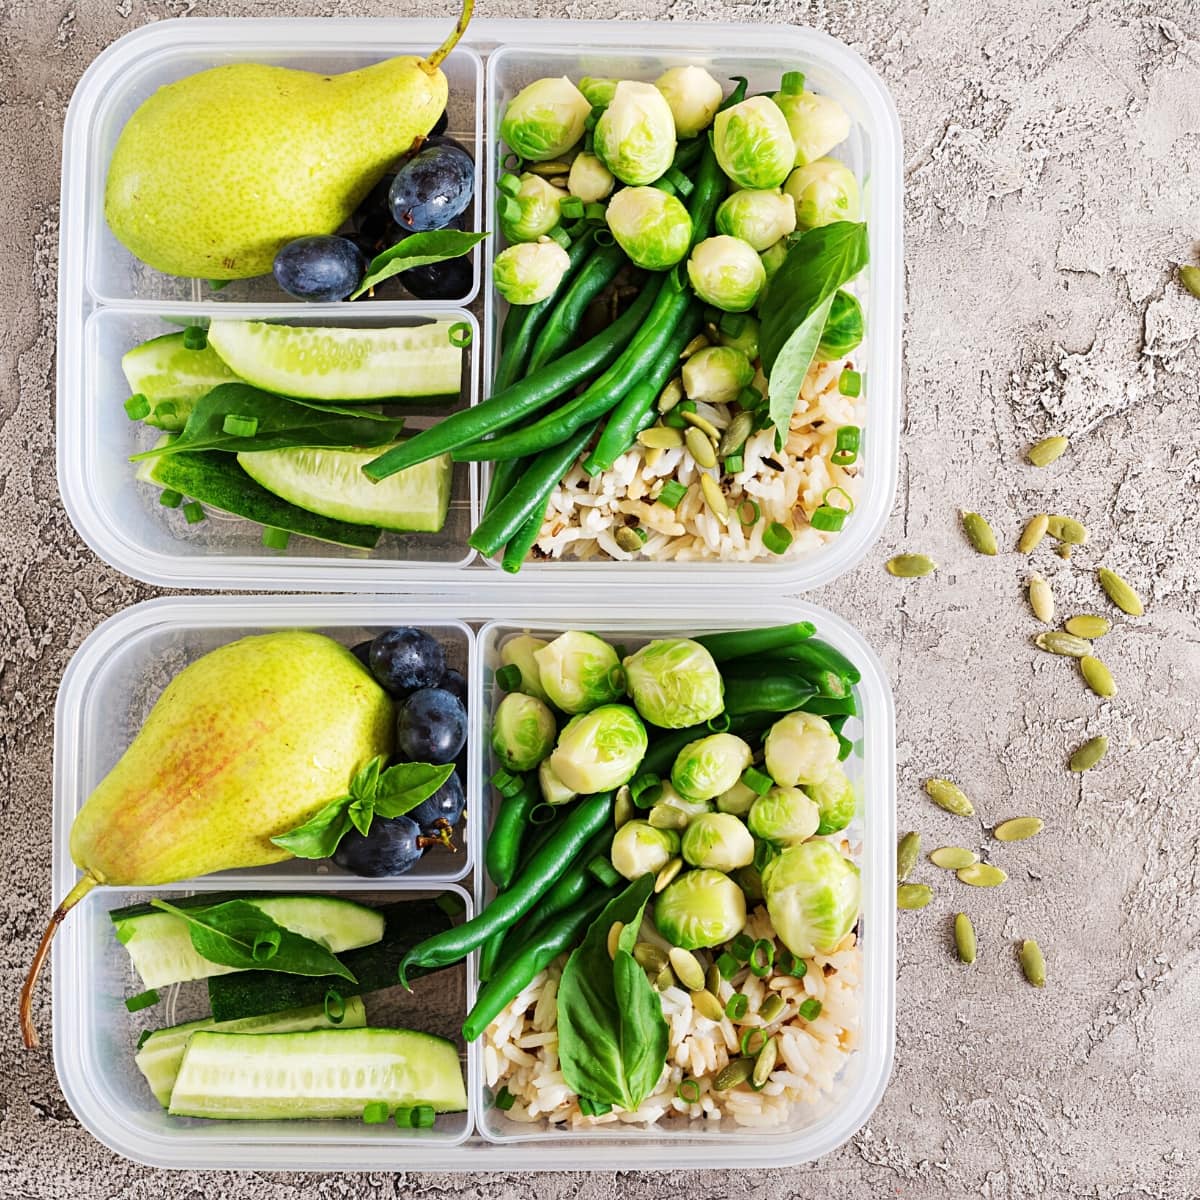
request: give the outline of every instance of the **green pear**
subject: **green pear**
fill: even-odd
[[[283,631],[240,639],[203,655],[175,676],[161,694],[132,743],[76,816],[70,835],[70,856],[84,874],[51,918],[22,993],[22,1026],[28,1044],[37,1044],[30,1016],[33,985],[55,930],[71,907],[98,884],[151,886],[232,868],[266,865],[292,856],[269,840],[305,822],[329,801],[346,794],[354,772],[374,757],[391,751],[394,717],[391,700],[352,653],[326,636],[302,631]]]

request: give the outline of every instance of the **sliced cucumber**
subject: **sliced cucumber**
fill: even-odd
[[[131,392],[144,394],[151,407],[151,413],[144,419],[147,424],[171,431],[182,430],[196,400],[220,384],[236,380],[236,375],[210,346],[195,351],[184,346],[184,332],[162,335],[136,346],[122,357],[122,366]]]
[[[450,341],[451,320],[441,320],[420,326],[379,328],[296,327],[253,321],[213,320],[208,331],[209,343],[236,375],[259,388],[292,397],[345,402],[351,401],[459,395],[462,381],[462,349]]]
[[[389,530],[436,532],[444,525],[450,497],[453,466],[449,455],[443,455],[402,471],[376,484],[362,472],[362,467],[390,447],[378,447],[368,451],[303,448],[239,453],[236,460],[249,476],[268,491],[305,510],[339,521],[382,527]]]
[[[112,911],[111,916],[118,940],[124,945],[147,989],[232,972],[236,969],[208,961],[193,948],[188,924],[181,917],[146,906]],[[383,913],[340,897],[314,895],[302,896],[248,896],[239,897],[252,903],[286,929],[322,943],[333,953],[377,943],[383,936],[385,924]],[[216,903],[230,897],[192,897],[188,907]]]
[[[366,1104],[384,1100],[390,1107],[429,1105],[440,1113],[466,1110],[466,1093],[458,1051],[453,1042],[425,1033],[399,1029],[366,1028],[355,1030],[319,1030],[301,1033],[240,1034],[199,1031],[189,1038],[168,1109],[174,1115],[234,1119],[360,1117]]]
[[[331,1021],[323,1004],[220,1023],[211,1017],[156,1030],[145,1039],[135,1057],[135,1062],[163,1108],[169,1107],[171,1095],[188,1040],[196,1031],[207,1030],[216,1032],[255,1034],[296,1032],[320,1028],[363,1028],[366,1024],[365,1006],[360,997],[346,999],[342,1019],[337,1022]]]
[[[161,487],[171,489],[214,508],[275,528],[319,540],[361,549],[371,549],[377,544],[381,531],[378,527],[332,519],[293,505],[260,485],[239,466],[232,455],[217,450],[164,455],[142,462],[147,468],[147,480]]]

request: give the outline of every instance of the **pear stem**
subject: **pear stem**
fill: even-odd
[[[31,1049],[40,1045],[32,1016],[33,997],[39,975],[50,949],[53,938],[67,914],[99,881],[90,874],[85,874],[76,884],[53,912],[36,951],[20,995],[19,1011],[21,1031],[25,1047]]]
[[[420,66],[429,74],[433,75],[439,68],[442,61],[448,56],[465,32],[473,14],[474,0],[463,0],[463,6],[454,30],[438,49],[426,59],[421,60]]]

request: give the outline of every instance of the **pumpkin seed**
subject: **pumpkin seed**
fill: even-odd
[[[1108,738],[1104,735],[1099,735],[1078,747],[1069,760],[1069,767],[1072,772],[1079,773],[1083,772],[1098,764],[1108,751]]]
[[[656,974],[660,972],[668,962],[668,954],[659,947],[649,942],[637,942],[633,949],[633,956],[636,962],[643,968]]]
[[[1060,515],[1051,515],[1048,519],[1047,531],[1050,536],[1069,545],[1082,545],[1086,543],[1088,538],[1088,531],[1082,523],[1072,518]]]
[[[654,889],[655,894],[660,893],[671,883],[680,872],[683,866],[683,859],[677,856],[673,858],[661,869],[656,877]]]
[[[1144,606],[1136,591],[1123,579],[1114,572],[1106,568],[1099,568],[1098,575],[1100,584],[1112,602],[1123,611],[1132,616],[1141,616],[1144,612]]]
[[[993,828],[993,835],[998,841],[1007,842],[1025,840],[1032,837],[1041,832],[1044,827],[1044,822],[1038,817],[1019,817],[1008,819]]]
[[[755,419],[749,412],[741,411],[733,419],[722,435],[718,449],[722,457],[737,453],[754,431]]]
[[[719,991],[722,980],[720,969],[714,961],[709,967],[705,973],[705,986],[708,991],[715,995],[719,995]]]
[[[954,783],[945,779],[930,779],[925,782],[925,790],[932,800],[941,808],[956,815],[967,817],[974,815],[975,810],[972,803],[963,791]]]
[[[1027,457],[1032,464],[1038,467],[1044,467],[1057,460],[1069,448],[1069,440],[1064,436],[1049,436],[1032,445],[1027,452]]]
[[[894,576],[904,578],[911,578],[924,577],[936,571],[937,565],[932,559],[925,555],[908,553],[895,556],[885,564],[887,571]]]
[[[624,922],[617,921],[612,924],[608,933],[607,942],[607,948],[610,959],[614,959],[618,948],[619,939],[624,929]]]
[[[714,1090],[719,1091],[727,1090],[746,1082],[751,1076],[754,1064],[750,1058],[738,1058],[730,1061],[715,1077],[713,1083]]]
[[[620,548],[629,553],[639,553],[644,546],[646,538],[637,528],[630,526],[621,526],[615,531],[614,539]]]
[[[669,964],[660,970],[654,981],[655,988],[659,991],[664,991],[675,986],[677,982]]]
[[[776,1064],[778,1057],[776,1041],[773,1037],[765,1043],[755,1061],[751,1079],[752,1084],[756,1089],[764,1086]]]
[[[1071,546],[1066,543],[1061,543],[1055,548],[1055,552],[1062,560],[1070,560],[1072,553]]]
[[[728,525],[729,519],[728,503],[718,483],[710,475],[704,474],[700,476],[701,491],[707,507],[723,525]]]
[[[716,453],[712,443],[702,431],[694,427],[689,427],[685,433],[684,438],[687,449],[698,465],[704,468],[710,468],[716,465]]]
[[[1092,646],[1090,641],[1062,631],[1049,631],[1038,634],[1034,639],[1036,645],[1042,650],[1059,655],[1081,658],[1091,653]]]
[[[669,962],[678,979],[690,991],[702,991],[705,987],[705,971],[699,960],[688,950],[678,947],[672,947],[668,952]]]
[[[664,387],[657,400],[657,408],[660,413],[665,413],[669,411],[684,398],[684,391],[681,376],[675,376]]]
[[[1080,669],[1084,679],[1090,689],[1097,695],[1103,698],[1110,698],[1116,695],[1118,690],[1112,675],[1106,665],[1099,659],[1090,654],[1080,658]]]
[[[724,1018],[724,1009],[717,997],[705,989],[701,988],[690,992],[693,1006],[696,1012],[707,1019],[718,1023]]]
[[[786,1003],[781,995],[777,992],[773,992],[763,999],[758,1009],[758,1015],[765,1024],[771,1024],[782,1012]]]
[[[958,956],[961,962],[968,964],[974,963],[976,958],[977,944],[976,932],[968,915],[964,913],[958,913],[955,918],[954,929],[955,943]]]
[[[916,831],[910,831],[899,840],[897,851],[897,882],[902,884],[912,870],[918,859],[920,847],[920,834]]]
[[[1003,870],[987,863],[977,863],[957,870],[956,874],[959,881],[972,886],[983,887],[999,886],[1007,880],[1008,876]]]
[[[614,804],[614,823],[616,830],[635,817],[635,810],[628,785],[623,785],[617,794]]]
[[[647,819],[649,824],[655,828],[680,832],[686,829],[688,822],[688,816],[684,811],[669,804],[660,803],[654,805],[650,810]]]
[[[1027,524],[1018,543],[1018,551],[1027,554],[1031,553],[1040,543],[1047,531],[1049,518],[1047,514],[1036,514]]]
[[[1067,632],[1083,638],[1093,639],[1106,635],[1112,628],[1111,622],[1103,616],[1088,614],[1084,614],[1071,617],[1065,621],[1064,627]]]
[[[682,415],[685,422],[691,426],[701,430],[715,445],[721,441],[721,433],[711,422],[694,412],[684,412]]]
[[[943,869],[954,870],[969,866],[979,861],[977,854],[968,849],[960,847],[940,847],[929,854],[930,861],[936,866]]]
[[[1189,265],[1181,265],[1178,269],[1180,281],[1186,290],[1196,298],[1200,299],[1200,267]]]
[[[1055,610],[1055,602],[1051,587],[1047,580],[1039,574],[1035,573],[1029,583],[1029,596],[1030,604],[1035,616],[1044,623],[1053,622]]]
[[[711,345],[709,339],[705,334],[701,333],[696,335],[685,347],[679,356],[681,360],[686,360],[699,351]]]
[[[644,461],[646,467],[651,469],[657,466],[659,462],[666,452],[662,449],[658,448],[650,448],[645,450],[643,457]]]
[[[1037,942],[1031,939],[1027,939],[1022,942],[1019,952],[1019,960],[1025,978],[1031,985],[1039,988],[1044,987],[1046,979],[1046,969],[1044,956]]]
[[[963,510],[961,514],[962,524],[968,540],[976,551],[984,555],[993,556],[997,554],[997,543],[993,530],[985,518],[980,513]]]
[[[655,425],[641,431],[638,435],[638,442],[645,447],[659,449],[672,449],[682,447],[684,443],[683,433],[679,430],[668,426]]]
[[[552,160],[553,161],[532,163],[527,167],[530,173],[545,177],[567,174],[570,169],[570,164],[562,161]]]
[[[928,885],[907,883],[897,886],[897,907],[906,910],[914,910],[923,908],[929,904],[933,895],[932,889]]]

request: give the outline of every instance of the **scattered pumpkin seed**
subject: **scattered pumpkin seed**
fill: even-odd
[[[705,468],[710,468],[716,465],[716,452],[710,439],[700,430],[694,427],[689,427],[686,431],[684,437],[686,446],[689,452],[698,465]]]
[[[715,1077],[713,1083],[714,1090],[719,1091],[727,1090],[746,1082],[752,1075],[754,1064],[753,1060],[746,1058],[737,1058],[730,1061]]]
[[[1040,818],[1028,816],[1008,819],[993,828],[993,835],[998,841],[1007,842],[1025,840],[1034,836],[1041,832],[1044,827],[1044,823]]]
[[[718,1023],[724,1018],[724,1009],[717,997],[705,989],[701,988],[690,992],[693,1007],[701,1016]]]
[[[657,975],[668,962],[668,954],[659,947],[649,942],[636,942],[633,951],[633,956],[636,962],[644,969],[651,971]]]
[[[1179,279],[1184,288],[1195,297],[1200,299],[1200,267],[1189,265],[1181,265],[1178,269]]]
[[[1136,591],[1123,579],[1114,572],[1106,568],[1099,568],[1098,575],[1100,584],[1112,602],[1123,611],[1132,616],[1141,616],[1144,612],[1144,606]]]
[[[724,457],[738,452],[754,431],[755,419],[749,412],[741,411],[734,418],[721,436],[718,451]]]
[[[654,889],[655,894],[661,893],[675,878],[680,872],[683,866],[683,858],[676,856],[669,861],[659,872],[656,878]]]
[[[1044,987],[1046,979],[1046,969],[1044,956],[1037,942],[1031,939],[1026,939],[1022,942],[1019,952],[1019,960],[1025,978],[1031,985],[1039,988]]]
[[[655,979],[654,984],[655,988],[659,991],[664,991],[675,986],[677,982],[675,978],[674,974],[669,965],[661,969]]]
[[[1098,658],[1090,654],[1080,658],[1080,669],[1083,677],[1089,688],[1097,695],[1103,698],[1110,698],[1116,695],[1118,690],[1112,675],[1106,665]]]
[[[699,351],[711,345],[709,339],[705,334],[701,333],[696,335],[685,347],[679,356],[681,360],[686,360]]]
[[[963,791],[954,783],[945,779],[930,779],[925,782],[925,790],[932,800],[941,808],[956,815],[967,817],[974,815],[975,810],[972,803]]]
[[[905,553],[895,556],[885,564],[887,571],[894,576],[904,578],[911,578],[924,577],[936,571],[938,565],[926,555]]]
[[[929,854],[930,861],[939,868],[950,870],[957,870],[971,865],[979,861],[977,853],[962,847],[940,847]]]
[[[1099,763],[1107,753],[1108,747],[1108,738],[1104,735],[1098,735],[1078,747],[1069,760],[1069,767],[1072,772],[1079,773],[1086,771]]]
[[[688,950],[678,947],[672,947],[668,952],[669,962],[678,979],[690,991],[703,991],[705,987],[705,971],[699,960]]]
[[[618,948],[619,939],[624,929],[624,922],[617,921],[612,924],[608,933],[607,942],[607,948],[610,959],[614,959]]]
[[[618,792],[614,804],[614,823],[616,830],[635,817],[635,810],[628,785],[624,785]]]
[[[1006,882],[1008,876],[1002,869],[986,863],[976,863],[960,869],[956,873],[958,880],[971,886],[982,887],[989,887],[998,886]]]
[[[705,988],[714,995],[719,995],[719,990],[722,979],[720,969],[714,961],[709,967],[705,973]]]
[[[912,870],[918,859],[920,848],[920,834],[916,831],[910,831],[899,840],[897,851],[897,882],[902,884]]]
[[[721,441],[721,432],[708,420],[696,413],[690,412],[683,412],[683,418],[686,423],[702,431],[715,445]]]
[[[672,449],[682,447],[684,443],[684,437],[681,431],[669,426],[655,425],[643,430],[638,434],[638,442],[645,447],[659,449]]]
[[[1067,632],[1083,638],[1093,639],[1106,635],[1112,628],[1111,622],[1106,617],[1090,614],[1083,614],[1071,617],[1065,621],[1064,627]]]
[[[968,915],[960,912],[955,917],[954,929],[955,943],[958,956],[961,962],[968,964],[975,963],[977,948],[977,941],[975,929]]]
[[[710,475],[702,474],[700,478],[701,491],[707,507],[724,526],[729,524],[729,513],[727,501],[718,483]]]
[[[1035,616],[1044,623],[1049,623],[1053,621],[1055,612],[1055,603],[1052,588],[1046,579],[1036,572],[1031,578],[1029,584],[1029,596],[1030,604]]]
[[[759,1088],[764,1086],[776,1064],[778,1057],[778,1051],[775,1038],[771,1038],[764,1045],[755,1060],[751,1080],[752,1086]]]
[[[1056,436],[1045,437],[1028,449],[1027,456],[1032,465],[1039,467],[1044,467],[1055,461],[1065,453],[1069,446],[1069,440],[1064,436]]]
[[[643,456],[646,468],[653,468],[657,465],[665,453],[664,449],[656,448],[647,448]]]
[[[781,995],[777,992],[773,992],[764,998],[758,1009],[758,1015],[765,1024],[771,1024],[782,1012],[786,1003]]]
[[[1038,634],[1034,639],[1036,645],[1042,650],[1053,654],[1081,658],[1091,653],[1092,645],[1090,641],[1062,631],[1049,631]]]
[[[681,809],[677,808],[672,805],[659,803],[652,806],[646,819],[651,826],[658,829],[681,831],[686,829],[688,822],[688,815]]]
[[[530,173],[544,177],[556,176],[568,173],[570,169],[570,164],[562,161],[552,160],[553,161],[532,163],[527,167]]]
[[[897,886],[897,907],[904,910],[911,910],[922,909],[930,903],[933,895],[932,889],[928,885],[908,883]]]
[[[657,400],[657,408],[660,413],[665,413],[671,410],[684,398],[684,390],[681,377],[677,375],[670,380],[664,387]]]
[[[1088,532],[1085,526],[1076,519],[1060,515],[1049,515],[1047,529],[1048,534],[1059,541],[1073,546],[1086,544],[1088,537]]]
[[[636,528],[631,526],[621,526],[615,531],[614,539],[620,548],[628,553],[637,553],[641,551],[647,538]]]
[[[1072,554],[1072,550],[1070,545],[1066,543],[1061,543],[1055,548],[1055,552],[1062,560],[1069,560]]]
[[[1018,551],[1029,555],[1040,543],[1048,530],[1048,514],[1036,514],[1027,524],[1018,543]]]
[[[979,513],[966,510],[962,510],[961,517],[963,528],[969,542],[976,551],[984,555],[993,556],[997,554],[998,547],[994,533],[988,521]]]

